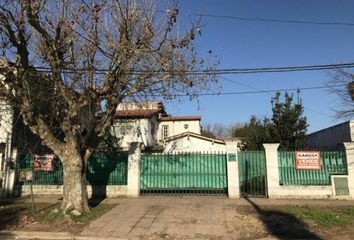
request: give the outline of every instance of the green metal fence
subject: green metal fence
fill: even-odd
[[[331,185],[330,175],[343,175],[347,174],[347,170],[346,155],[344,150],[340,150],[336,151],[320,151],[321,161],[321,170],[297,170],[295,160],[295,151],[278,151],[279,175],[280,181],[280,185]]]
[[[238,153],[240,186],[241,194],[245,196],[251,195],[252,196],[267,196],[266,185],[266,168],[265,155],[263,151],[245,151]]]
[[[202,153],[186,153],[184,154],[143,154],[141,160],[141,168],[140,185],[142,194],[226,194],[227,189],[226,154]]]
[[[127,185],[128,157],[127,153],[96,153],[91,156],[88,162],[87,171],[87,177],[86,177],[88,185],[96,186],[117,185]],[[63,169],[62,164],[58,158],[55,158],[54,161],[55,170],[52,172],[36,172],[36,178],[33,182],[33,184],[38,185],[63,185]],[[33,168],[34,155],[26,155],[20,162],[19,169],[29,168]]]
[[[87,179],[89,184],[94,186],[117,185],[127,185],[128,161],[128,153],[95,153],[89,160],[87,170]]]

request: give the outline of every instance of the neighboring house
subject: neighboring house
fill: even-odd
[[[165,113],[162,103],[159,101],[149,101],[147,102],[125,102],[121,104],[117,107],[116,118],[113,127],[113,131],[118,140],[118,144],[123,150],[127,150],[131,142],[142,142],[145,148],[153,148],[156,144],[156,137],[158,126],[158,122],[159,116]]]
[[[340,146],[344,142],[350,142],[354,141],[354,120],[352,120],[340,124],[323,129],[310,134],[306,136],[306,138],[307,146],[311,148],[327,148],[325,147],[331,148]]]
[[[173,136],[169,138],[165,139],[165,146],[164,153],[168,153],[189,152],[226,152],[226,146],[225,141],[211,138],[203,136],[199,134],[191,132],[186,132],[181,134]]]
[[[113,127],[113,132],[118,141],[120,147],[124,150],[128,149],[130,142],[142,142],[144,147],[152,149],[160,148],[164,145],[164,141],[168,138],[189,131],[198,134],[202,133],[200,124],[201,118],[200,116],[168,116],[161,101],[143,101],[141,102],[123,102],[117,107],[116,118]]]
[[[12,107],[11,107],[3,96],[0,96],[0,189],[2,185],[2,180],[4,176],[6,162],[11,160],[11,144],[12,140],[13,122],[13,111]]]
[[[11,106],[4,96],[0,94],[0,187],[7,189],[6,184],[4,180],[6,176],[6,169],[13,171],[18,167],[18,161],[20,156],[27,153],[30,151],[35,149],[39,151],[43,150],[42,142],[39,137],[35,136],[24,124],[22,119],[18,111]]]

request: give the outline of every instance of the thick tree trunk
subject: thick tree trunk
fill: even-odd
[[[71,153],[66,153],[60,157],[63,163],[63,176],[64,178],[62,210],[73,210],[75,209],[81,213],[89,212],[90,210],[88,203],[88,196],[86,182],[86,166],[80,154],[74,152],[76,151],[67,151]]]

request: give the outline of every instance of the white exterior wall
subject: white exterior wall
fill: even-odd
[[[281,186],[279,183],[279,175],[278,154],[277,149],[280,144],[263,144],[265,150],[266,160],[266,166],[268,197],[276,199],[277,198],[285,198],[289,199],[293,198],[298,199],[325,199],[329,198],[338,199],[349,198],[352,196],[336,196],[335,191],[333,185],[326,186]],[[348,160],[348,175],[350,176],[350,165]],[[351,188],[349,180],[352,180],[348,176],[349,189]],[[333,178],[331,183],[333,184]],[[346,158],[350,159],[349,157]],[[347,153],[348,156],[348,150]]]
[[[12,130],[13,126],[13,110],[12,108],[5,99],[0,99],[0,117],[1,115],[0,124],[0,142],[1,144],[5,144],[5,151],[2,155],[0,152],[0,179],[2,179],[0,188],[2,187],[7,188],[7,192],[10,194],[12,192],[13,188],[13,184],[10,184],[10,181],[9,174],[5,174],[5,165],[6,161],[13,161],[12,156],[16,157],[15,155],[11,153]],[[5,179],[6,177],[7,182],[6,184],[5,181],[6,183]],[[13,180],[12,178],[11,183]]]
[[[238,152],[239,150],[237,141],[229,141],[231,142],[226,142],[227,158],[227,165],[228,193],[228,197],[231,198],[239,198],[240,196],[240,191],[239,174],[239,170],[238,166],[239,160],[237,159],[238,157]],[[235,154],[236,159],[233,162],[230,158],[230,154]]]
[[[354,199],[354,142],[346,142],[348,143],[344,143],[344,144],[346,151],[347,162],[348,174],[348,184],[349,194],[352,199]]]
[[[292,199],[329,199],[329,198],[333,199],[339,198],[337,199],[342,199],[342,197],[336,197],[333,192],[333,187],[331,186],[279,186],[278,190],[271,196],[269,196],[269,198],[276,199],[285,199],[283,198]]]
[[[105,186],[95,187],[95,190],[96,194],[99,193],[106,194],[107,197],[114,197],[127,196],[127,186],[125,185],[109,185]],[[63,193],[63,185],[33,185],[33,193],[36,195],[62,195]],[[29,185],[23,185],[21,190],[21,196],[28,196],[31,194]],[[87,188],[88,193],[88,197],[92,197],[92,186],[88,185]]]
[[[202,151],[209,152],[226,152],[226,145],[224,144],[219,143],[215,142],[214,143],[208,140],[202,139],[197,138],[192,136],[185,136],[168,142],[164,150],[164,153],[168,153],[187,152],[198,152]]]
[[[128,149],[131,142],[142,142],[144,147],[153,147],[156,143],[155,133],[156,131],[156,118],[154,117],[150,119],[145,118],[141,119],[120,119],[115,122],[113,126],[113,130],[115,135],[119,140],[119,146],[126,150]],[[130,128],[125,134],[121,131],[124,129]]]
[[[131,110],[148,109],[158,109],[162,107],[162,102],[158,101],[140,101],[138,102],[124,102],[120,103],[117,107],[117,110]]]
[[[174,136],[180,134],[187,132],[192,132],[197,134],[201,134],[201,131],[200,120],[173,120],[169,121],[160,121],[158,126],[157,137],[157,141],[159,142],[163,142],[162,135],[162,131],[163,127],[161,126],[167,125],[168,127],[168,137]],[[186,123],[188,126],[187,130],[185,127]]]

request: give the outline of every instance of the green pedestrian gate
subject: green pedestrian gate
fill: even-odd
[[[239,152],[238,156],[239,162],[238,167],[239,165],[239,170],[240,190],[242,196],[255,196],[264,197],[267,195],[266,182],[266,168],[265,155],[263,151],[247,151],[243,152]]]
[[[141,194],[199,194],[203,195],[218,194],[227,194],[227,182],[226,159],[226,154],[198,153],[179,153],[177,154],[146,154],[142,155],[140,169],[141,174],[140,179],[140,186]]]

